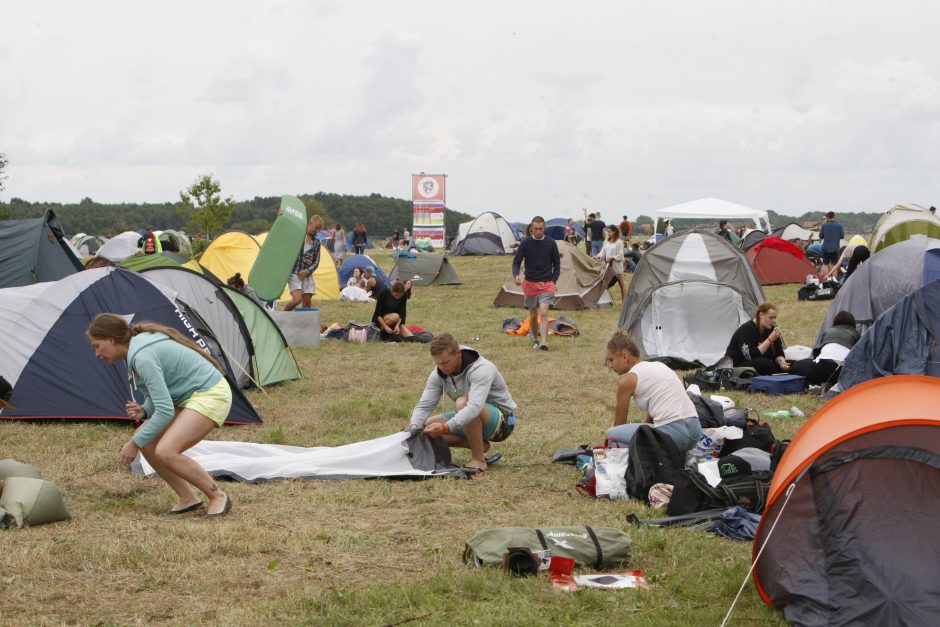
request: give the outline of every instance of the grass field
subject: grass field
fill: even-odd
[[[550,463],[554,449],[601,442],[613,418],[615,375],[603,367],[604,347],[618,321],[620,298],[616,292],[614,308],[571,313],[581,330],[579,338],[550,340],[550,352],[533,352],[530,340],[502,334],[502,319],[525,315],[524,310],[496,309],[490,305],[511,264],[509,257],[450,259],[464,283],[458,286],[416,288],[407,321],[433,332],[449,332],[499,365],[520,408],[520,422],[511,438],[495,447],[505,458],[483,476],[472,480],[382,481],[288,481],[256,485],[227,484],[235,505],[230,515],[215,522],[197,516],[174,518],[159,515],[175,501],[163,481],[133,477],[117,461],[118,450],[132,432],[125,424],[36,424],[0,421],[0,458],[12,457],[36,466],[66,492],[71,522],[0,533],[0,624],[110,624],[539,625],[544,624],[719,625],[750,565],[751,545],[684,529],[635,529],[624,520],[629,512],[645,517],[660,515],[637,502],[599,502],[576,493],[577,470]],[[318,348],[295,351],[305,378],[248,395],[266,421],[264,427],[218,429],[209,438],[328,447],[381,436],[404,428],[432,365],[426,345],[325,342]],[[634,542],[630,568],[644,570],[651,590],[554,592],[546,579],[508,577],[500,570],[479,570],[462,564],[463,543],[478,530],[489,527],[587,524],[625,529]],[[766,288],[767,297],[780,305],[779,323],[787,343],[811,345],[828,303],[796,302],[797,285]],[[783,625],[782,614],[763,605],[750,582],[730,621],[735,625]],[[761,412],[798,406],[809,416],[822,405],[815,395],[776,397],[729,393],[738,404]],[[323,322],[369,321],[371,304],[319,303]],[[771,419],[777,437],[792,437],[806,418]],[[388,272],[392,258],[379,252],[375,259]]]

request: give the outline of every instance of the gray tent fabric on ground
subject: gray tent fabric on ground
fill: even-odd
[[[454,285],[463,283],[444,254],[418,253],[412,257],[407,255],[397,255],[396,264],[389,273],[389,280],[393,282],[397,279],[404,281],[412,280],[412,286],[439,285]]]
[[[657,243],[644,254],[634,273],[622,309],[618,327],[637,340],[646,357],[674,358],[710,366],[716,364],[724,355],[730,338],[739,326],[752,318],[759,304],[764,301],[764,293],[747,258],[724,238],[710,231],[693,231],[672,236]]]
[[[43,218],[7,221],[0,222],[0,288],[28,286],[35,283],[54,281],[58,280],[82,270],[81,262],[73,251],[64,235],[63,227],[53,211],[48,209]]]
[[[404,431],[376,439],[334,447],[308,447],[240,442],[204,441],[187,450],[185,454],[196,461],[212,476],[254,483],[288,479],[422,478],[440,476],[467,477],[466,471],[452,464],[449,447],[440,439],[433,439],[419,432]],[[139,454],[131,468],[132,473],[154,477],[155,471]]]

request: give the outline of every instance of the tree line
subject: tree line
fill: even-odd
[[[236,229],[256,234],[270,229],[280,205],[280,196],[257,197],[238,201],[218,198],[218,192],[202,177],[181,194],[181,202],[149,203],[100,203],[86,197],[77,203],[33,202],[13,197],[9,203],[0,203],[0,219],[28,219],[42,216],[47,209],[52,209],[60,219],[69,235],[80,232],[111,237],[121,232],[151,227],[157,230],[171,229],[184,231],[191,235],[207,231],[207,224],[225,214],[217,227],[208,229],[208,235],[213,237],[222,231]],[[324,217],[325,226],[330,229],[338,221],[348,231],[361,220],[370,235],[385,237],[412,225],[412,203],[407,200],[373,194],[362,196],[319,192],[298,195],[307,208],[308,215],[319,214]],[[449,234],[456,234],[458,225],[476,217],[449,209],[445,212],[445,228]],[[208,222],[200,222],[199,213],[204,213]]]

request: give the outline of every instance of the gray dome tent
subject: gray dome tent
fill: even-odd
[[[824,332],[830,328],[837,313],[844,310],[852,314],[857,324],[863,328],[868,326],[880,315],[904,297],[925,284],[925,276],[929,276],[940,267],[940,240],[929,238],[914,238],[894,244],[880,251],[858,266],[833,299],[818,333],[816,343],[821,342]]]
[[[764,294],[746,257],[721,236],[709,231],[692,231],[675,235],[657,243],[644,254],[634,273],[620,316],[619,328],[629,333],[637,342],[647,357],[671,361],[697,362],[707,366],[716,364],[724,355],[730,337],[741,324],[752,318],[757,307],[764,299]]]
[[[514,245],[517,240],[514,231],[508,222],[500,215],[490,212],[481,213],[475,220],[459,224],[458,235],[452,245],[451,250],[451,255],[491,255],[512,254]]]
[[[393,282],[397,279],[404,281],[411,280],[413,285],[454,285],[463,283],[445,256],[439,253],[418,253],[411,255],[404,253],[396,256],[396,263],[388,275],[389,282]]]

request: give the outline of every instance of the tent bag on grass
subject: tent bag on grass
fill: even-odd
[[[549,527],[540,529],[519,527],[493,528],[480,531],[467,541],[463,557],[465,562],[479,566],[502,566],[503,556],[509,548],[524,548],[534,551],[550,550],[552,556],[572,558],[579,565],[597,569],[618,568],[627,564],[630,554],[630,539],[622,531],[606,527],[571,526],[567,527]]]
[[[34,526],[70,519],[70,514],[65,505],[62,493],[52,482],[30,477],[9,477],[4,481],[0,495],[0,529],[18,528],[25,525]]]
[[[38,469],[30,465],[19,462],[13,459],[4,459],[0,461],[0,482],[10,477],[27,477],[41,479],[41,474]]]

